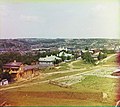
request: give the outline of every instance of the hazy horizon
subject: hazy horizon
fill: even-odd
[[[100,2],[94,2],[95,0],[91,0],[88,2],[83,2],[77,3],[73,1],[71,2],[63,2],[59,3],[55,2],[15,2],[6,2],[0,3],[0,33],[0,39],[23,38],[52,38],[50,39],[59,38],[78,38],[76,39],[85,38],[111,38],[109,39],[119,38],[119,11],[120,7],[119,5],[119,1],[116,0],[112,2],[104,2],[100,0],[96,0],[99,1]],[[76,0],[79,1],[81,0]]]
[[[17,39],[111,39],[112,40],[113,39],[118,40],[120,38],[96,38],[98,37],[94,38],[88,38],[90,37],[86,38],[56,38],[58,37],[54,38],[42,38],[30,37],[25,37],[19,38],[20,37],[16,38],[0,38],[0,40],[7,39],[5,40],[9,39],[7,40],[14,39],[12,40]]]

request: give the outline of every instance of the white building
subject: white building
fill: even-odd
[[[63,47],[58,48],[59,51],[68,51],[68,49]]]
[[[63,56],[67,57],[71,57],[72,59],[73,55],[71,54],[69,54],[63,51],[61,51],[58,55],[59,57]]]
[[[61,58],[51,55],[52,56],[47,56],[44,58],[39,58],[39,63],[40,65],[51,66],[55,64],[53,63],[57,60],[60,60],[61,62]]]

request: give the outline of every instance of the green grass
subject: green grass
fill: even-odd
[[[60,65],[56,67],[47,67],[46,69],[42,70],[43,73],[47,73],[60,71],[69,70],[69,68],[68,63],[60,63],[62,64],[58,64]],[[59,67],[58,69],[56,68]]]
[[[45,73],[56,72],[59,70],[54,67],[48,67],[44,69],[43,68],[42,73]]]
[[[116,65],[116,56],[114,56],[112,57],[105,62],[101,63],[102,64],[112,65]],[[110,55],[109,54],[109,56],[110,56]]]
[[[86,76],[86,77],[82,82],[72,85],[72,87],[76,88],[77,91],[81,91],[84,92],[82,91],[87,92],[103,92],[108,94],[108,98],[110,98],[107,100],[114,101],[115,95],[115,89],[116,91],[115,87],[116,81],[115,79],[107,78],[92,76]]]
[[[15,89],[7,90],[10,92],[18,92],[16,91],[25,92],[52,92],[53,94],[57,92],[79,92],[77,93],[81,92],[86,94],[87,93],[107,93],[108,97],[107,100],[99,101],[93,102],[95,101],[91,101],[91,99],[94,99],[94,95],[92,98],[92,95],[88,101],[86,99],[85,101],[76,99],[74,100],[67,99],[65,100],[66,99],[61,99],[61,102],[58,104],[62,105],[62,104],[65,105],[73,105],[77,104],[77,105],[81,104],[84,105],[89,104],[93,106],[94,105],[107,105],[105,104],[109,105],[113,104],[115,99],[115,86],[114,88],[116,81],[115,79],[105,78],[93,76],[85,76],[85,79],[83,81],[76,84],[72,85],[73,86],[69,88],[65,88],[54,85],[48,83],[36,84],[25,87],[23,87]],[[46,99],[45,97],[43,101],[41,97],[40,98],[36,98],[36,97],[33,99],[37,99],[32,102],[31,101],[33,97],[29,96],[24,99],[26,101],[22,104],[26,104],[30,105],[29,104],[31,105],[32,104],[34,105],[37,104],[42,104],[38,102],[40,101],[38,100],[42,101],[43,105],[45,105],[45,101],[49,100],[50,101],[53,99],[49,98],[51,99],[47,98]],[[78,72],[69,72],[71,73],[57,74],[53,75],[45,79],[51,79],[59,77],[69,75],[71,75]],[[30,82],[29,80],[29,83],[35,82],[40,82],[36,80],[33,82],[33,81]],[[74,101],[73,102],[68,104],[69,103],[66,103],[70,101]],[[60,100],[56,98],[55,100],[54,98],[54,101]],[[21,97],[23,97],[22,94]],[[18,100],[20,100],[19,97]],[[28,103],[30,104],[27,103],[30,102],[31,102],[31,103]],[[57,104],[59,103],[55,103]],[[12,93],[11,94],[12,96]],[[12,99],[11,100],[12,102]]]
[[[109,92],[107,91],[112,92],[114,87],[113,85],[116,81],[115,80],[115,79],[101,77],[91,76],[86,76],[86,78],[81,82],[74,85],[72,85],[78,88],[81,87],[81,86],[86,88],[86,89],[90,88],[89,89],[100,91]],[[113,87],[111,87],[112,85]]]
[[[27,87],[23,87],[15,89],[9,90],[12,91],[19,91],[17,90],[22,91],[23,91],[30,92],[28,91],[35,92],[39,92],[37,91],[41,92],[54,91],[70,91],[70,89],[68,88],[62,88],[58,86],[49,84],[50,83],[43,83],[41,84],[31,85]]]
[[[93,103],[92,101],[92,105],[96,105],[94,104],[99,103],[102,105],[111,103],[109,104],[113,104],[113,103],[115,99],[115,85],[116,81],[115,79],[105,78],[93,76],[86,76],[86,77],[82,82],[72,85],[72,88],[65,88],[54,85],[49,84],[47,83],[41,84],[31,85],[27,87],[22,87],[17,89],[13,89],[10,91],[16,91],[20,90],[18,91],[29,92],[49,92],[47,91],[55,92],[53,91],[58,92],[62,91],[67,92],[75,92],[90,93],[106,93],[108,95],[107,99],[106,99],[102,102],[95,102]],[[63,103],[62,101],[61,103]]]
[[[69,68],[68,64],[71,62],[67,62],[69,63],[62,63],[58,66],[61,67],[57,70],[62,71],[70,69]]]
[[[114,56],[112,57],[105,62],[102,62],[97,65],[90,64],[86,63],[82,60],[81,60],[74,62],[73,63],[73,69],[80,69],[85,68],[89,70],[90,69],[93,67],[101,65],[116,65],[116,56]],[[113,54],[108,54],[108,57],[112,55]]]
[[[73,75],[81,72],[79,71],[73,71],[75,72],[62,73],[60,73],[54,74],[45,78],[45,80],[48,79],[53,79],[61,77]]]
[[[72,85],[72,88],[63,88],[53,85],[46,83],[42,84],[32,85],[28,87],[25,87],[19,88],[16,90],[20,89],[22,91],[61,91],[65,90],[67,91],[82,92],[103,92],[107,93],[111,94],[109,93],[114,93],[115,88],[114,86],[116,82],[116,80],[115,79],[105,78],[93,76],[86,76],[86,77],[83,81],[76,84]],[[65,75],[68,73],[64,74]],[[62,76],[60,75],[59,75],[58,76]],[[54,75],[56,76],[58,75]],[[51,78],[50,76],[49,78]]]
[[[72,62],[67,62],[69,63],[63,63],[59,64],[58,68],[54,67],[47,67],[44,71],[43,69],[43,73],[47,73],[61,71],[69,70],[70,68],[68,64]],[[95,67],[95,65],[86,63],[82,60],[76,60],[78,61],[74,61],[72,65],[73,65],[73,69],[84,69],[85,68],[89,70],[94,67]],[[103,62],[97,65],[97,66],[105,64],[103,65],[110,65],[108,64],[112,65],[110,64],[115,65],[116,63],[116,57],[114,56],[112,57],[105,62]],[[112,55],[113,54],[108,54],[108,56]]]
[[[80,69],[85,68],[89,69],[94,66],[96,65],[86,63],[82,60],[78,60],[78,61],[73,63],[73,68],[76,69]]]

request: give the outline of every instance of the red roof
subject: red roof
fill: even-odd
[[[9,62],[11,63],[4,64],[3,68],[19,68],[22,64],[22,62]]]
[[[40,67],[39,64],[37,65],[28,65],[24,66],[24,71],[35,69],[38,69]]]

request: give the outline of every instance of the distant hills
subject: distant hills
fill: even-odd
[[[32,46],[37,47],[41,47],[48,48],[53,47],[51,48],[56,47],[54,48],[64,47],[71,48],[82,49],[86,47],[93,48],[102,48],[107,47],[105,48],[109,47],[114,48],[115,46],[119,46],[120,44],[120,40],[118,39],[101,39],[97,38],[91,39],[58,39],[60,38],[56,39],[47,39],[41,38],[43,39],[35,38],[22,38],[24,39],[20,38],[22,39],[0,39],[0,49],[11,48],[13,49],[14,48],[16,49],[17,48],[21,50],[27,50],[31,49]]]

